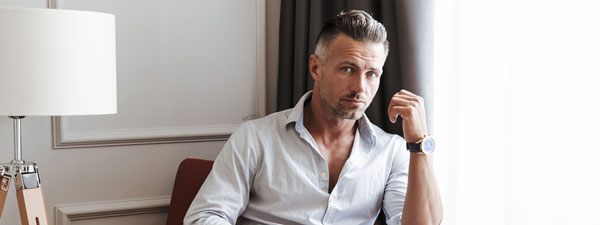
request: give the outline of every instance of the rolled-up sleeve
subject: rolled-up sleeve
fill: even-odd
[[[200,189],[187,212],[184,222],[185,225],[216,224],[235,224],[237,219],[244,211],[248,203],[249,193],[253,182],[258,160],[257,152],[255,147],[256,137],[256,131],[250,122],[246,122],[239,127],[231,136],[215,160],[212,170]]]
[[[386,185],[383,201],[383,209],[386,216],[387,224],[394,225],[399,225],[402,217],[402,211],[404,206],[406,194],[408,178],[409,153],[406,149],[404,140],[396,141],[397,145],[393,159],[391,172]]]

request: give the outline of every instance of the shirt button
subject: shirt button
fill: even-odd
[[[326,176],[326,174],[325,173],[321,173],[320,176],[321,178],[325,178]]]

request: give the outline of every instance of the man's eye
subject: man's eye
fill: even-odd
[[[378,77],[378,74],[376,73],[368,73],[368,76],[374,78]]]
[[[353,71],[352,70],[350,67],[343,67],[340,69],[344,72],[345,72],[349,73]]]

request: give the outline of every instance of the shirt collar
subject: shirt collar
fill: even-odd
[[[308,100],[312,99],[312,90],[303,95],[295,106],[289,114],[285,124],[295,123],[295,130],[299,133],[303,133],[300,131],[305,130],[303,123],[303,117],[304,107]],[[371,149],[375,147],[376,143],[376,136],[374,131],[373,126],[365,114],[358,120],[358,129],[361,138],[366,144]]]

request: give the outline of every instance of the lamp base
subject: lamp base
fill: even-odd
[[[14,177],[16,190],[17,199],[22,225],[48,225],[48,221],[38,172],[38,168],[36,164],[31,162],[18,162],[14,161],[10,163],[0,165],[0,217],[1,217],[10,182]]]

